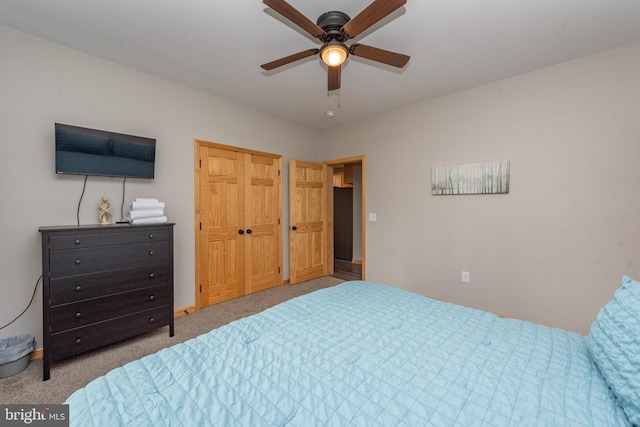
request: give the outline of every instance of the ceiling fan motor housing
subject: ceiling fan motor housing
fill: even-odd
[[[337,40],[338,41],[343,42],[347,39],[341,31],[342,27],[352,19],[345,13],[338,11],[329,11],[322,14],[317,20],[316,24],[325,31],[327,35],[323,41]]]

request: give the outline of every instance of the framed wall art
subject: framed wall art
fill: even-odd
[[[507,159],[500,161],[492,161],[476,163],[441,166],[432,167],[432,195],[438,195],[486,194],[504,194],[509,193],[510,163]]]

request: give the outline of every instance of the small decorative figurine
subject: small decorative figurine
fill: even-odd
[[[99,209],[98,211],[99,217],[99,223],[102,225],[111,224],[112,218],[112,208],[108,198],[106,197],[102,197],[98,205]]]

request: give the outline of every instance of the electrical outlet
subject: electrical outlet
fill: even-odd
[[[465,271],[462,271],[462,282],[467,283],[471,282],[470,281],[470,276],[469,272]]]

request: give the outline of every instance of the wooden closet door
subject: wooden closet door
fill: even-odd
[[[201,289],[200,305],[205,306],[231,299],[245,294],[245,268],[244,264],[245,244],[245,185],[244,154],[232,151],[202,146],[200,154],[199,192],[200,218],[201,235],[198,251],[198,273]]]
[[[265,153],[236,150],[230,147],[196,140],[196,243],[197,307],[199,308],[282,284],[282,227],[281,223],[282,199],[281,156]]]
[[[246,194],[246,222],[247,226],[246,235],[246,293],[251,293],[282,284],[281,261],[281,247],[282,237],[281,230],[280,207],[282,203],[281,192],[280,159],[252,154],[246,154],[245,161],[246,180],[248,184]]]

